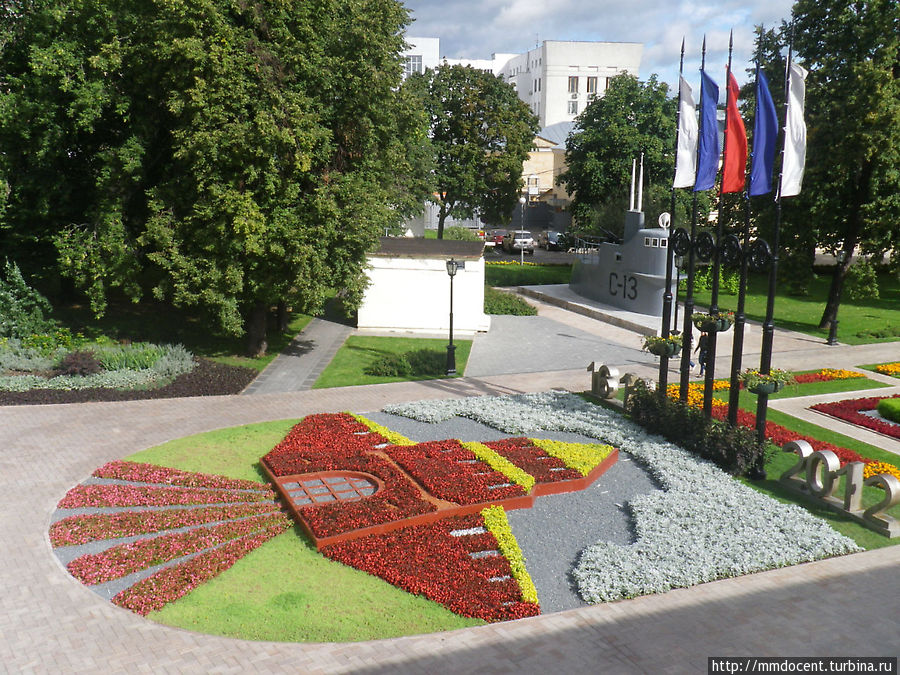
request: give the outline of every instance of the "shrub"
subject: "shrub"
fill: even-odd
[[[886,419],[895,422],[900,423],[900,399],[895,398],[891,399],[884,399],[879,402],[877,406],[877,410],[880,415]]]
[[[625,409],[636,422],[650,431],[659,434],[693,454],[710,461],[733,475],[742,474],[765,458],[771,446],[758,444],[754,430],[740,426],[733,427],[720,421],[707,418],[702,411],[649,390],[642,381],[637,381]]]
[[[845,285],[848,297],[852,300],[879,299],[880,298],[877,275],[874,267],[868,260],[859,260],[850,267],[847,271],[845,279]]]
[[[444,240],[469,241],[480,241],[480,239],[475,232],[465,227],[459,226],[452,226],[445,228],[443,235]]]
[[[730,295],[738,295],[740,286],[740,275],[735,272],[723,272],[720,279],[720,288],[723,293]]]
[[[62,358],[57,367],[58,372],[63,375],[78,376],[84,376],[93,375],[101,372],[102,367],[96,356],[92,351],[86,350],[77,350],[68,353]]]
[[[411,375],[411,367],[404,354],[389,354],[382,357],[373,363],[367,366],[364,370],[366,374],[374,376],[395,377],[401,377]]]
[[[149,343],[135,343],[128,345],[119,345],[98,350],[97,356],[104,370],[112,371],[125,369],[142,370],[151,368],[166,352],[165,347]]]
[[[537,315],[537,310],[518,296],[497,290],[486,285],[485,290],[484,310],[486,314],[501,315],[532,316]]]
[[[3,276],[0,280],[0,336],[23,338],[33,333],[41,333],[47,330],[50,324],[46,317],[52,309],[48,300],[41,294],[26,283],[17,265],[7,260]]]

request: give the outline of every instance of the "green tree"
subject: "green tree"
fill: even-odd
[[[248,352],[265,351],[266,312],[278,302],[308,312],[320,310],[330,288],[341,289],[350,305],[359,301],[365,282],[364,261],[378,234],[397,223],[424,195],[421,185],[407,177],[417,163],[409,138],[425,122],[415,102],[399,93],[401,38],[409,16],[397,0],[199,0],[24,0],[2,14],[0,80],[0,176],[10,187],[2,222],[4,244],[56,245],[61,269],[87,291],[95,312],[103,311],[109,287],[119,286],[136,299],[149,284],[155,296],[182,306],[200,306],[212,312],[222,330],[248,335]]]
[[[433,185],[434,191],[430,200],[438,206],[438,238],[442,239],[446,217],[471,218],[476,212],[486,221],[492,223],[507,223],[518,199],[521,182],[522,165],[527,157],[538,129],[538,120],[519,98],[512,86],[488,72],[458,65],[445,65],[409,79],[409,87],[420,95],[430,126],[430,144],[434,159]]]
[[[845,0],[799,0],[793,7],[793,42],[797,57],[810,72],[807,79],[806,118],[808,129],[807,157],[803,191],[796,201],[807,213],[806,227],[815,228],[816,244],[830,250],[860,251],[877,255],[900,248],[900,230],[897,226],[897,215],[900,211],[900,5],[894,0],[851,1]],[[840,289],[850,263],[849,257],[836,271],[819,327],[825,327],[835,318],[840,298]]]
[[[669,209],[669,192],[674,166],[675,119],[677,100],[668,97],[668,86],[653,75],[645,83],[628,74],[613,78],[604,96],[592,102],[576,120],[575,127],[567,140],[566,149],[567,170],[557,179],[573,195],[572,212],[580,231],[589,231],[594,228],[616,232],[621,230],[622,214],[627,208],[633,161],[644,155],[644,195],[650,217],[654,220],[661,210]],[[676,225],[683,225],[689,212],[690,191],[677,191]],[[701,192],[701,210],[704,217],[709,211],[709,198]]]

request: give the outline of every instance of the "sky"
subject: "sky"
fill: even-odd
[[[413,20],[407,32],[412,37],[440,37],[440,55],[450,58],[490,58],[493,53],[521,53],[546,40],[640,42],[645,44],[638,79],[645,80],[653,73],[669,85],[670,92],[676,92],[682,37],[685,42],[684,76],[697,91],[703,38],[707,37],[706,70],[720,86],[720,94],[724,100],[725,71],[728,59],[729,32],[733,30],[734,42],[732,69],[740,85],[751,79],[746,73],[753,51],[754,26],[776,27],[790,16],[793,0],[637,0],[601,3],[571,0],[404,0]]]

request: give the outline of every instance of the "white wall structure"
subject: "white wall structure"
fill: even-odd
[[[445,261],[452,258],[462,263],[453,280],[454,335],[463,336],[490,330],[490,317],[484,313],[484,269],[483,246],[482,242],[447,241],[384,237],[379,250],[367,255],[369,284],[358,312],[358,328],[417,333],[449,333],[450,280]]]
[[[404,62],[404,71],[403,75],[404,79],[414,72],[423,73],[425,69],[429,68],[434,69],[439,65],[439,38],[406,37],[405,39],[408,45],[408,49],[403,52]]]
[[[603,95],[611,78],[622,73],[639,74],[643,48],[642,43],[573,41],[545,41],[533,49],[523,54],[494,54],[490,60],[454,59],[441,59],[449,64],[471,65],[504,77],[506,81],[514,85],[519,96],[538,117],[542,128],[561,122],[574,120],[594,98]],[[421,38],[407,38],[411,41]]]

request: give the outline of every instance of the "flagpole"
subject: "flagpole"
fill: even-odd
[[[694,305],[695,247],[698,212],[698,196],[695,184],[693,194],[690,239],[691,244],[688,253],[688,264],[687,287],[684,310],[684,319],[682,335],[682,352],[679,395],[679,400],[685,404],[688,399],[688,391],[690,375],[690,369],[693,326],[692,317]],[[699,140],[702,136],[703,124],[703,81],[702,74],[705,68],[706,39],[704,35],[702,46],[701,65],[700,111],[698,122],[697,168],[699,170],[700,160],[700,145]]]
[[[667,239],[666,266],[666,282],[663,303],[661,334],[663,338],[669,338],[670,332],[673,300],[672,287],[672,278],[674,254],[671,244],[671,239]],[[681,91],[680,83],[683,71],[685,41],[683,37],[679,67],[679,94],[675,120],[676,132],[674,149],[675,161],[673,167],[673,180],[670,195],[670,213],[669,234],[675,231],[675,217],[676,195],[674,184],[677,171],[677,159],[680,125]],[[667,396],[669,357],[665,351],[660,358],[660,367],[658,379],[658,388],[663,399]]]
[[[775,292],[776,292],[780,229],[782,217],[782,179],[784,164],[784,132],[782,132],[781,168],[776,189],[776,214],[772,245],[772,257],[769,269],[768,290],[765,321],[763,325],[762,348],[759,372],[763,374],[770,374],[774,336],[774,325],[773,321]],[[758,394],[756,417],[757,442],[761,444],[765,443],[765,429],[767,417],[768,393]],[[788,56],[786,64],[784,88],[785,94],[783,118],[786,126],[787,103],[789,99],[790,77],[790,69],[792,57],[793,26],[791,25]],[[759,463],[754,469],[752,478],[761,480],[767,476],[763,464],[764,458],[761,454]]]
[[[740,372],[742,365],[743,344],[746,320],[745,313],[745,305],[749,268],[750,228],[751,215],[748,179],[745,171],[745,188],[743,193],[744,205],[744,218],[741,247],[739,289],[735,315],[728,411],[728,421],[731,426],[737,426],[738,418],[740,387]],[[760,60],[764,27],[760,27],[760,41],[757,46],[754,92],[758,90]],[[757,152],[755,137],[754,139],[754,152]]]
[[[721,249],[723,226],[724,202],[724,172],[723,183],[720,190],[716,228],[711,297],[709,311],[709,315],[715,315],[719,312],[718,302],[721,268]],[[717,341],[717,331],[712,331],[707,338],[707,352],[704,385],[704,394],[703,409],[706,416],[711,418],[712,410],[712,403],[713,385],[715,378],[715,365]],[[733,30],[729,39],[729,50],[726,71],[726,112],[731,101],[731,89],[730,82],[733,48]],[[723,158],[727,156],[729,131],[727,111],[723,137]]]

